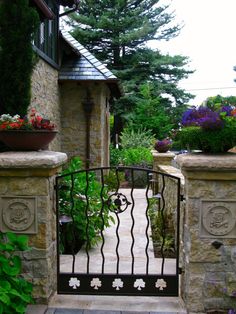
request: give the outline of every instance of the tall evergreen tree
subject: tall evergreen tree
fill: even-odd
[[[183,69],[187,62],[187,58],[180,56],[164,56],[157,50],[155,51],[150,49],[145,45],[152,40],[169,40],[178,35],[181,28],[179,25],[173,25],[174,14],[168,12],[168,5],[160,5],[160,0],[81,0],[80,4],[79,13],[71,15],[71,24],[73,27],[72,35],[77,39],[110,68],[117,76],[123,84],[126,95],[117,102],[114,103],[113,109],[116,116],[115,123],[116,133],[120,133],[122,126],[121,121],[127,113],[134,110],[138,93],[142,84],[148,81],[155,83],[158,92],[156,92],[160,102],[162,99],[161,95],[165,93],[169,94],[175,98],[176,105],[182,104],[192,96],[178,88],[178,81],[183,78],[187,77],[191,72]]]

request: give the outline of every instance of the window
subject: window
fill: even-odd
[[[54,14],[55,16],[53,20],[51,20],[45,19],[41,21],[39,28],[36,33],[34,40],[34,45],[35,49],[38,53],[43,58],[50,63],[55,66],[58,64],[58,48],[57,50],[58,44],[58,36],[59,12],[58,14],[59,9],[59,5],[53,0],[45,0],[48,6]]]

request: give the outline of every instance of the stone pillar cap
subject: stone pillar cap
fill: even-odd
[[[231,171],[235,172],[236,170],[236,154],[234,153],[211,154],[195,153],[189,154],[191,153],[186,153],[188,154],[182,154],[177,156],[176,159],[177,164],[181,167],[182,170],[189,171],[197,171],[218,172],[231,172]]]
[[[10,169],[43,168],[55,168],[60,166],[64,164],[67,160],[67,156],[65,153],[50,151],[41,150],[43,151],[33,151],[27,152],[29,151],[21,152],[23,151],[15,152],[17,151],[6,152],[0,153],[0,169],[7,169],[12,168]]]
[[[155,150],[151,150],[151,154],[152,152],[153,156],[158,157],[163,157],[167,158],[165,157],[169,158],[167,157],[173,158],[175,155],[176,154],[170,151],[168,151],[164,153],[159,153],[159,152]]]

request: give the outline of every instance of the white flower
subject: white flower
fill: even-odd
[[[6,121],[13,122],[19,121],[17,120],[21,117],[18,115],[11,116],[10,114],[2,114],[0,117],[0,121],[2,122]]]
[[[101,288],[102,284],[102,283],[99,278],[93,278],[93,280],[92,280],[90,285],[92,286],[90,287],[94,287],[95,290],[98,290],[100,286]]]
[[[79,280],[75,277],[71,277],[73,278],[70,278],[69,282],[69,286],[72,287],[74,288],[72,289],[77,289],[80,285],[80,280]]]
[[[134,284],[134,288],[138,288],[136,289],[141,290],[143,288],[145,288],[145,281],[144,283],[143,279],[136,279],[135,283]]]
[[[165,290],[163,289],[167,287],[167,284],[165,280],[163,279],[158,279],[156,282],[155,287],[159,289],[160,290]]]
[[[121,287],[122,289],[124,284],[123,281],[119,278],[117,278],[113,281],[112,286],[114,288],[116,288],[116,290],[120,290]]]

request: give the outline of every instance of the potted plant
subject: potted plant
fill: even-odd
[[[172,141],[168,138],[166,138],[162,140],[157,140],[154,146],[155,149],[160,153],[164,153],[168,151],[171,147],[172,145]]]
[[[190,150],[195,149],[200,150],[206,153],[222,153],[226,152],[230,149],[236,145],[236,109],[231,106],[220,106],[211,109],[205,106],[201,106],[198,108],[193,108],[186,111],[183,115],[180,130],[177,132],[176,139],[180,141],[182,146]]]
[[[0,140],[8,147],[13,150],[33,150],[46,149],[48,145],[54,138],[57,132],[55,129],[55,125],[48,120],[49,119],[44,119],[41,115],[37,113],[35,109],[32,109],[30,113],[29,118],[27,117],[22,118],[18,115],[12,116],[8,114],[2,114],[0,117]]]

